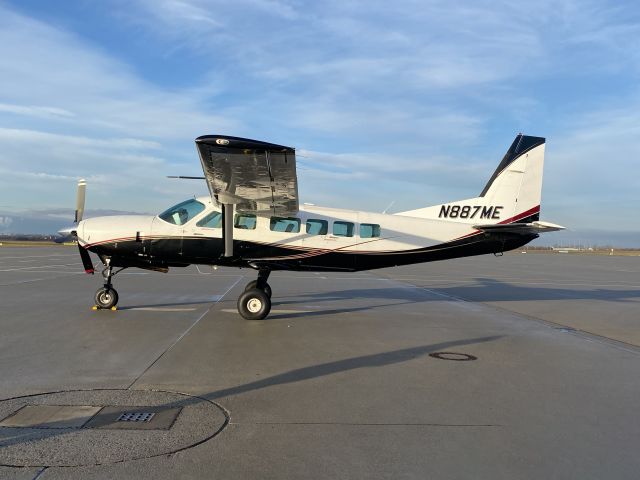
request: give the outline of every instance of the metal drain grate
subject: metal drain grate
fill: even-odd
[[[154,417],[155,413],[145,412],[125,412],[118,417],[116,421],[121,422],[149,422]]]

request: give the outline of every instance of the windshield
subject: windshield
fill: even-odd
[[[177,225],[183,225],[203,211],[206,207],[201,203],[194,199],[190,199],[180,203],[170,208],[159,215],[159,218],[169,223]]]

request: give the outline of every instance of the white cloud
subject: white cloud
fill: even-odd
[[[164,175],[185,173],[185,159],[189,169],[199,167],[192,139],[212,130],[232,131],[239,125],[231,119],[209,112],[214,103],[203,89],[195,88],[181,92],[148,83],[135,74],[131,67],[69,33],[16,13],[0,4],[0,172],[0,189],[4,203],[17,211],[46,205],[60,207],[73,205],[76,178],[87,177],[90,186],[88,196],[94,207],[110,207],[126,210],[137,209],[155,211],[180,198],[204,191],[197,186],[165,180]]]
[[[131,67],[91,46],[81,39],[71,34],[18,14],[0,6],[0,100],[9,95],[11,103],[5,101],[0,111],[45,116],[63,116],[75,129],[100,134],[106,129],[131,135],[169,139],[193,138],[196,133],[215,128],[226,129],[236,125],[233,120],[205,111],[201,105],[213,106],[212,99],[168,90],[143,80],[135,74]],[[29,107],[34,104],[48,107]]]
[[[109,148],[140,149],[157,149],[161,148],[161,144],[157,142],[132,138],[114,138],[108,139],[84,137],[79,136],[55,134],[33,130],[19,129],[9,129],[0,127],[0,140],[7,142],[28,142],[34,144],[48,143],[60,145],[65,144],[87,147],[98,149]]]
[[[46,118],[67,117],[74,117],[75,115],[67,110],[60,108],[44,106],[6,104],[0,103],[0,112],[7,112],[22,115]]]

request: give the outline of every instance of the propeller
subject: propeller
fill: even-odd
[[[84,209],[86,190],[86,180],[81,178],[78,182],[76,202],[76,207],[74,217],[74,225],[72,226],[61,229],[57,232],[62,238],[55,240],[60,242],[67,241],[68,237],[77,237],[77,225],[82,219],[84,213]]]
[[[66,238],[73,237],[77,239],[77,230],[78,224],[82,221],[84,213],[86,192],[86,180],[81,178],[78,182],[75,213],[73,226],[62,229],[58,231],[58,234],[62,235],[61,241],[64,241]],[[90,256],[87,250],[78,243],[78,247],[82,263],[86,273],[90,274],[94,274],[94,267]]]
[[[85,271],[85,273],[90,274],[94,274],[94,267],[88,251],[78,243],[78,246],[80,255]]]
[[[80,179],[78,183],[76,203],[75,217],[74,221],[77,225],[81,221],[84,213],[85,200],[86,190],[86,179]]]
[[[83,218],[85,206],[86,188],[86,179],[79,179],[78,184],[76,201],[75,220],[76,227]],[[82,263],[86,273],[89,274],[94,274],[94,267],[90,256],[87,250],[78,243],[78,247]],[[71,233],[77,237],[77,230]]]

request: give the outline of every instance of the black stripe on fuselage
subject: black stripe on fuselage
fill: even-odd
[[[173,266],[186,266],[190,264],[198,264],[258,268],[269,268],[273,270],[316,271],[354,271],[367,270],[508,251],[522,246],[535,239],[538,235],[498,234],[487,234],[479,233],[469,237],[429,247],[395,252],[356,252],[329,250],[301,250],[279,245],[266,245],[243,241],[234,241],[234,250],[238,257],[229,258],[223,257],[224,247],[222,239],[214,238],[171,238],[148,240],[141,242],[127,241],[94,246],[89,249],[101,256],[110,256],[112,266],[129,266],[143,268]]]

